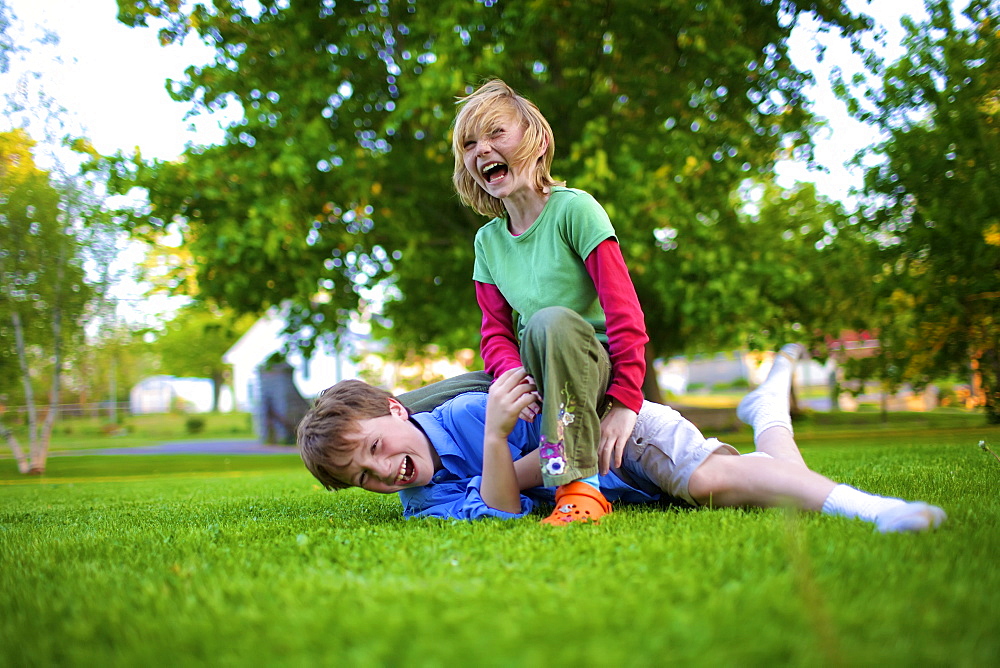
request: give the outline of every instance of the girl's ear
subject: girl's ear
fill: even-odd
[[[544,156],[548,148],[549,144],[549,140],[548,136],[543,136],[543,141],[539,150],[536,157],[540,159]]]
[[[388,399],[390,415],[404,419],[408,419],[409,414],[408,409],[404,406],[393,396]]]

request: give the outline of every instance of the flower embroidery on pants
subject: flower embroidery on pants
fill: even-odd
[[[574,398],[569,390],[568,382],[564,387],[561,393],[565,400],[560,404],[557,422],[557,439],[560,443],[565,440],[565,428],[575,421],[574,411],[576,407]]]
[[[542,435],[539,450],[543,470],[547,475],[556,476],[565,472],[566,466],[563,444],[562,442],[553,443],[549,443],[544,435]]]
[[[553,476],[561,475],[565,470],[565,460],[561,457],[557,457],[548,460],[545,465],[545,470],[548,475]]]

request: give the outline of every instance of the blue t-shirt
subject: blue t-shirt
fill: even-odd
[[[442,462],[442,468],[435,473],[430,483],[423,487],[406,489],[399,492],[405,517],[436,517],[469,520],[484,517],[515,518],[529,514],[539,503],[550,504],[554,502],[554,488],[536,488],[521,492],[521,513],[510,513],[488,507],[481,497],[483,454],[487,393],[470,392],[450,400],[431,412],[414,414],[412,418],[427,436]],[[540,418],[531,424],[519,419],[508,440],[512,458],[516,461],[538,447],[540,439]],[[612,473],[600,477],[601,491],[609,501],[633,503],[651,502],[659,499],[628,485]]]

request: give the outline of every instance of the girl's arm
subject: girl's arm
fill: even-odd
[[[624,449],[634,427],[643,399],[641,387],[646,368],[644,350],[648,338],[639,302],[616,240],[609,238],[602,242],[586,259],[584,263],[595,285],[605,315],[612,370],[611,383],[607,393],[612,399],[611,410],[601,419],[601,436],[598,451],[600,474],[606,474],[613,465],[620,466]]]
[[[513,309],[495,285],[476,281],[477,299],[483,313],[483,319],[481,331],[481,352],[487,373],[496,378],[506,371],[521,366],[520,353],[514,332]],[[524,421],[532,422],[542,408],[537,400],[524,409],[520,416]]]
[[[485,424],[482,481],[480,491],[483,500],[490,508],[516,514],[521,511],[521,501],[518,477],[507,440],[515,425],[522,410],[535,400],[535,385],[526,381],[527,374],[522,367],[504,372],[491,386],[487,403]]]
[[[483,314],[481,330],[481,353],[487,373],[496,378],[506,371],[521,366],[519,349],[516,339],[513,317],[513,310],[496,285],[475,281],[477,300]]]
[[[583,262],[594,283],[600,302],[605,314],[612,370],[612,378],[607,394],[638,414],[643,401],[642,386],[646,368],[645,355],[645,345],[648,341],[641,307],[616,239],[610,238],[598,245]]]

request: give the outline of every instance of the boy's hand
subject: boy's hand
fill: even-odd
[[[607,474],[613,464],[616,468],[621,465],[624,449],[637,420],[637,414],[614,399],[611,409],[601,422],[601,437],[598,454],[599,458],[599,470],[602,475]]]
[[[495,379],[490,387],[486,415],[486,433],[505,439],[509,436],[519,417],[530,420],[524,416],[528,414],[532,420],[537,411],[531,408],[538,400],[537,388],[532,379],[521,366],[505,372]]]
[[[515,368],[501,374],[491,385],[487,402],[484,440],[482,485],[480,491],[484,502],[492,508],[511,513],[518,513],[521,509],[519,481],[507,440],[517,421],[520,413],[537,399],[537,389],[523,368]]]

